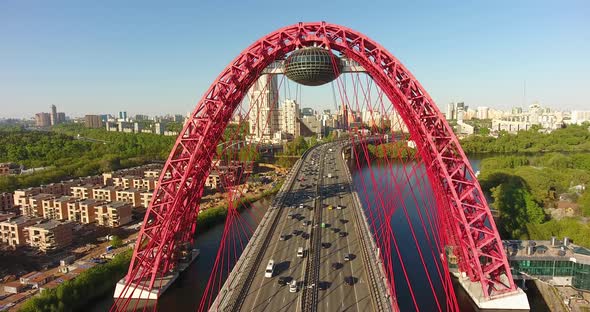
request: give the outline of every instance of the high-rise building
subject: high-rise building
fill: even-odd
[[[123,121],[127,121],[127,112],[125,111],[120,111],[119,114],[119,119]]]
[[[103,127],[103,123],[101,119],[101,116],[97,115],[85,115],[85,126],[88,128],[99,128]]]
[[[38,127],[47,127],[51,126],[51,118],[49,113],[47,113],[41,112],[43,113],[38,113],[35,115],[36,125]]]
[[[295,137],[299,136],[299,124],[297,120],[299,117],[299,107],[295,100],[287,99],[282,102],[280,117],[280,130],[286,133],[291,134]]]
[[[250,106],[249,121],[250,133],[255,141],[271,141],[274,135],[279,129],[279,115],[278,98],[277,75],[261,75],[248,92]]]
[[[574,110],[571,114],[571,122],[576,124],[580,124],[587,121],[590,121],[590,111],[586,111]]]
[[[480,119],[489,119],[489,107],[478,107],[477,110],[477,118]]]
[[[314,114],[314,110],[311,108],[302,108],[301,111],[301,116],[313,116]]]
[[[453,102],[451,102],[447,104],[446,117],[447,120],[454,120],[455,118],[455,103]]]
[[[66,120],[66,116],[64,112],[58,112],[57,115],[57,124],[64,123]]]
[[[59,123],[58,117],[57,110],[55,105],[51,105],[50,121],[51,125],[55,125]]]

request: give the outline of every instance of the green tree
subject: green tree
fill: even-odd
[[[578,203],[582,213],[582,215],[586,217],[590,217],[590,191],[586,190],[582,194],[578,199],[577,203]]]
[[[119,236],[115,235],[113,235],[110,242],[113,247],[116,248],[122,247],[124,243],[123,242],[123,241]]]

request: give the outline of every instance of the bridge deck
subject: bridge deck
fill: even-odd
[[[336,144],[319,146],[306,154],[294,168],[290,178],[284,186],[275,209],[270,210],[261,226],[226,283],[211,310],[236,311],[384,311],[392,310],[384,285],[378,283],[383,276],[377,265],[368,263],[377,261],[368,254],[374,253],[374,244],[366,234],[367,230],[363,214],[358,211],[360,204],[355,193],[351,193],[350,174]],[[297,280],[298,289],[296,293],[291,293],[288,286],[278,286],[279,277]],[[264,277],[264,271],[270,258],[275,261],[275,272],[272,278]],[[297,258],[297,250],[301,246],[305,251],[305,258]],[[350,262],[343,258],[348,254],[352,255]],[[287,240],[280,240],[280,235],[288,235]],[[291,218],[289,214],[298,214],[297,218]],[[292,234],[300,230],[305,234]],[[310,225],[302,224],[311,221]],[[305,208],[299,208],[302,203]],[[325,229],[321,224],[326,223]]]

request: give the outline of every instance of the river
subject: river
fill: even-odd
[[[207,284],[208,277],[213,268],[217,251],[221,241],[224,225],[220,224],[201,234],[196,239],[196,245],[202,252],[198,259],[165,294],[158,302],[158,311],[196,311]],[[434,202],[427,177],[416,178],[419,174],[412,177],[412,190],[406,185],[403,190],[387,189],[392,183],[380,183],[379,192],[397,192],[405,195],[394,197],[401,204],[401,199],[405,204],[411,221],[432,281],[433,287],[443,310],[446,308],[446,299],[436,266],[438,259],[431,252],[418,215],[418,208],[423,214],[425,208]],[[402,209],[397,209],[391,220],[392,227],[409,276],[417,304],[421,311],[437,311],[435,296],[432,291],[425,273],[405,215]],[[366,211],[368,212],[375,207],[372,203],[379,199],[375,188],[369,187],[363,187],[363,181],[367,186],[374,185],[370,181],[372,175],[377,178],[392,179],[388,167],[373,163],[371,167],[365,166],[352,170],[353,181]],[[414,304],[404,276],[400,266],[399,258],[394,253],[394,274],[396,289],[396,293],[401,311],[414,311]],[[241,216],[253,226],[258,224],[266,209],[270,205],[272,198],[267,198],[252,204],[250,208],[243,211]],[[466,293],[460,287],[454,286],[461,311],[475,311]],[[109,296],[91,304],[89,310],[93,312],[107,311],[114,300]],[[470,160],[474,171],[478,171],[481,159],[475,158]],[[403,167],[395,164],[392,168],[396,175],[403,173]],[[413,199],[412,193],[421,198],[419,208]]]

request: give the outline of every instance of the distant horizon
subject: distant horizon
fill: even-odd
[[[80,115],[72,115],[67,112],[64,112],[68,118],[82,118],[86,115],[109,115],[118,119],[118,112],[127,112],[127,118],[134,119],[136,115],[144,115],[150,117],[159,117],[179,115],[186,116],[188,111],[183,113],[179,112],[162,112],[153,114],[149,114],[144,112],[131,112],[127,110],[122,110],[114,112],[94,113],[83,113]],[[470,109],[477,110],[477,107],[485,107],[496,110],[505,111],[509,111],[513,108],[520,107],[526,112],[528,108],[521,105],[517,105],[504,108],[500,108],[488,106],[472,106],[467,103],[465,103]],[[12,119],[23,120],[29,120],[34,118],[37,113],[50,113],[49,109],[35,113],[30,116],[19,117],[9,116],[8,117],[0,115],[0,120]],[[590,111],[590,108],[584,109],[575,109],[563,110],[539,103],[541,107],[548,108],[552,111],[568,112],[575,111]],[[311,108],[318,112],[322,112],[324,110],[330,110],[332,114],[336,112],[334,109],[325,107],[323,108],[316,108],[309,106],[303,106],[299,109]],[[445,108],[438,107],[444,116]],[[49,104],[52,105],[56,105],[57,111],[62,112],[57,104]],[[528,104],[529,106],[537,101],[533,101]],[[456,102],[463,102],[461,101],[453,101]]]
[[[107,3],[82,3],[71,0],[59,0],[52,3],[0,2],[0,36],[4,39],[0,53],[0,118],[29,118],[53,105],[70,116],[127,111],[131,114],[155,115],[162,111],[189,113],[217,76],[242,50],[261,37],[279,28],[302,21],[325,21],[346,26],[363,33],[379,43],[399,59],[415,76],[444,113],[448,102],[464,102],[471,107],[483,106],[503,110],[537,101],[544,106],[572,111],[590,109],[590,60],[590,1],[568,1],[568,6],[552,1],[512,1],[449,3],[426,1],[419,3],[395,3],[387,0],[369,7],[350,0],[339,1],[339,5],[307,0],[299,0],[300,10],[282,9],[280,3],[266,0],[253,4],[242,2],[228,3],[229,9],[216,3],[199,3],[183,0],[170,4],[150,3],[135,0]],[[332,106],[331,93],[312,92],[300,105],[320,110]]]

